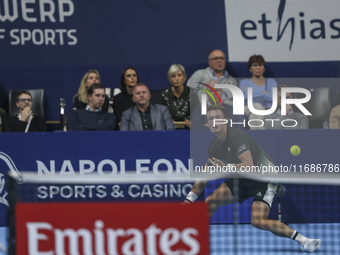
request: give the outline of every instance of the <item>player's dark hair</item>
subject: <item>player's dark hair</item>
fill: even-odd
[[[207,113],[214,110],[219,110],[223,113],[223,117],[226,118],[227,118],[227,110],[222,106],[210,105],[209,107],[208,105],[207,112]]]
[[[92,84],[88,89],[87,92],[88,95],[92,95],[93,94],[95,89],[104,89],[105,92],[105,90],[104,86],[100,83],[96,83]]]

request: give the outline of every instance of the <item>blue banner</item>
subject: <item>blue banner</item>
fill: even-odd
[[[190,140],[190,131],[146,131],[136,132],[108,131],[106,132],[62,132],[40,133],[0,133],[0,172],[1,178],[0,201],[0,226],[6,226],[6,213],[8,206],[7,181],[5,177],[8,171],[15,173],[30,172],[46,177],[49,183],[39,183],[27,190],[24,185],[19,185],[22,201],[58,201],[62,202],[75,201],[175,201],[182,202],[191,189],[194,180],[186,182],[150,183],[143,183],[136,180],[151,173],[160,176],[165,180],[174,174],[189,173],[189,165],[199,157],[205,160],[208,146],[214,137],[209,131],[203,132],[199,143]],[[287,192],[283,199],[285,206],[285,216],[288,221],[295,222],[340,222],[339,216],[335,214],[333,209],[320,215],[317,211],[308,209],[312,205],[304,200],[309,196],[311,190],[319,195],[313,198],[320,207],[329,208],[337,208],[340,203],[339,196],[333,195],[339,193],[340,186],[318,185],[318,172],[313,170],[319,164],[327,164],[328,170],[333,166],[333,172],[339,171],[338,142],[333,138],[339,136],[339,130],[289,130],[285,131],[248,131],[253,138],[265,149],[278,165],[289,166],[295,166],[297,171],[314,171],[314,185],[299,185],[287,183]],[[88,177],[95,174],[113,182],[93,183],[52,183],[55,178],[63,177],[71,179],[78,175]],[[233,223],[233,209],[231,205],[220,208],[211,219],[211,223]],[[249,223],[251,200],[247,200],[239,206],[240,222]],[[204,194],[199,198],[203,200],[210,195],[224,180],[209,181]],[[115,177],[132,176],[130,183],[114,183]],[[290,152],[291,145],[299,145],[302,153],[298,156],[293,156]],[[273,218],[277,217],[276,205],[274,202],[272,213]],[[199,155],[189,145],[202,148]]]
[[[26,133],[1,133],[0,156],[1,181],[5,189],[1,191],[2,209],[8,207],[6,188],[7,188],[5,176],[8,170],[15,173],[30,171],[48,179],[50,183],[38,183],[30,187],[26,184],[18,185],[21,200],[26,201],[149,201],[182,201],[191,190],[193,181],[174,183],[161,183],[169,176],[179,173],[189,173],[190,146],[189,133],[185,131],[164,132],[159,130],[150,132],[82,132]],[[111,179],[111,184],[93,183],[81,184],[67,183],[63,184],[53,183],[54,178],[62,177],[87,176],[95,174],[106,179]],[[158,183],[137,183],[138,178],[149,174],[159,175],[162,180]],[[130,175],[132,179],[126,184],[115,184],[115,177]],[[5,225],[5,217],[1,217],[0,225]],[[6,211],[2,211],[3,216]]]
[[[178,62],[205,62],[208,54],[212,50],[210,42],[214,40],[214,47],[219,48],[226,51],[225,34],[225,16],[223,8],[224,4],[223,0],[216,1],[198,0],[183,1],[179,0],[166,1],[145,0],[141,1],[71,0],[26,1],[22,0],[0,0],[0,48],[2,49],[0,63],[44,63],[48,62],[77,63],[120,63],[127,62],[138,63],[153,62],[160,63],[172,58]],[[196,49],[200,50],[203,54],[196,54]]]

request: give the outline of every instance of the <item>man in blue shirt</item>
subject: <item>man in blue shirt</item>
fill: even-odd
[[[88,99],[89,102],[85,109],[71,111],[68,117],[66,127],[67,125],[67,131],[79,131],[114,130],[116,122],[115,115],[108,113],[102,111],[102,107],[105,101],[105,88],[99,83],[93,83],[87,91]]]
[[[226,64],[226,57],[224,53],[220,50],[214,50],[209,54],[208,58],[208,62],[209,66],[205,69],[198,70],[191,76],[187,82],[187,86],[191,87],[196,89],[204,86],[199,83],[203,83],[207,84],[211,81],[214,80],[218,82],[218,84],[231,84],[237,86],[237,80],[230,75],[225,68]],[[223,91],[222,99],[222,103],[232,105],[232,93],[227,89]],[[201,94],[204,93],[202,90],[198,90],[198,97],[201,101]]]

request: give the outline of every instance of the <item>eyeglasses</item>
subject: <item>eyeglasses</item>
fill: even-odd
[[[30,98],[28,99],[23,98],[21,99],[17,100],[23,103],[27,101],[27,102],[31,102],[34,100]]]
[[[210,58],[210,60],[214,61],[221,60],[225,60],[225,57],[216,57],[214,58]]]
[[[265,65],[263,64],[253,64],[250,66],[255,67],[261,67]]]

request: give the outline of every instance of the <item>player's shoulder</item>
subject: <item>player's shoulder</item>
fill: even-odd
[[[218,138],[216,137],[210,144],[209,149],[208,147],[208,152],[209,152],[213,151],[216,147],[218,143]]]
[[[239,129],[234,128],[230,128],[229,126],[227,133],[228,131],[228,136],[231,138],[248,137],[249,137],[249,134]]]
[[[216,144],[218,140],[218,139],[216,136],[213,141],[211,143],[209,147],[211,147],[215,145],[216,145]]]
[[[228,128],[228,133],[227,138],[229,142],[227,142],[231,145],[237,146],[241,143],[246,143],[250,142],[251,138],[249,134],[241,130],[233,128]]]

